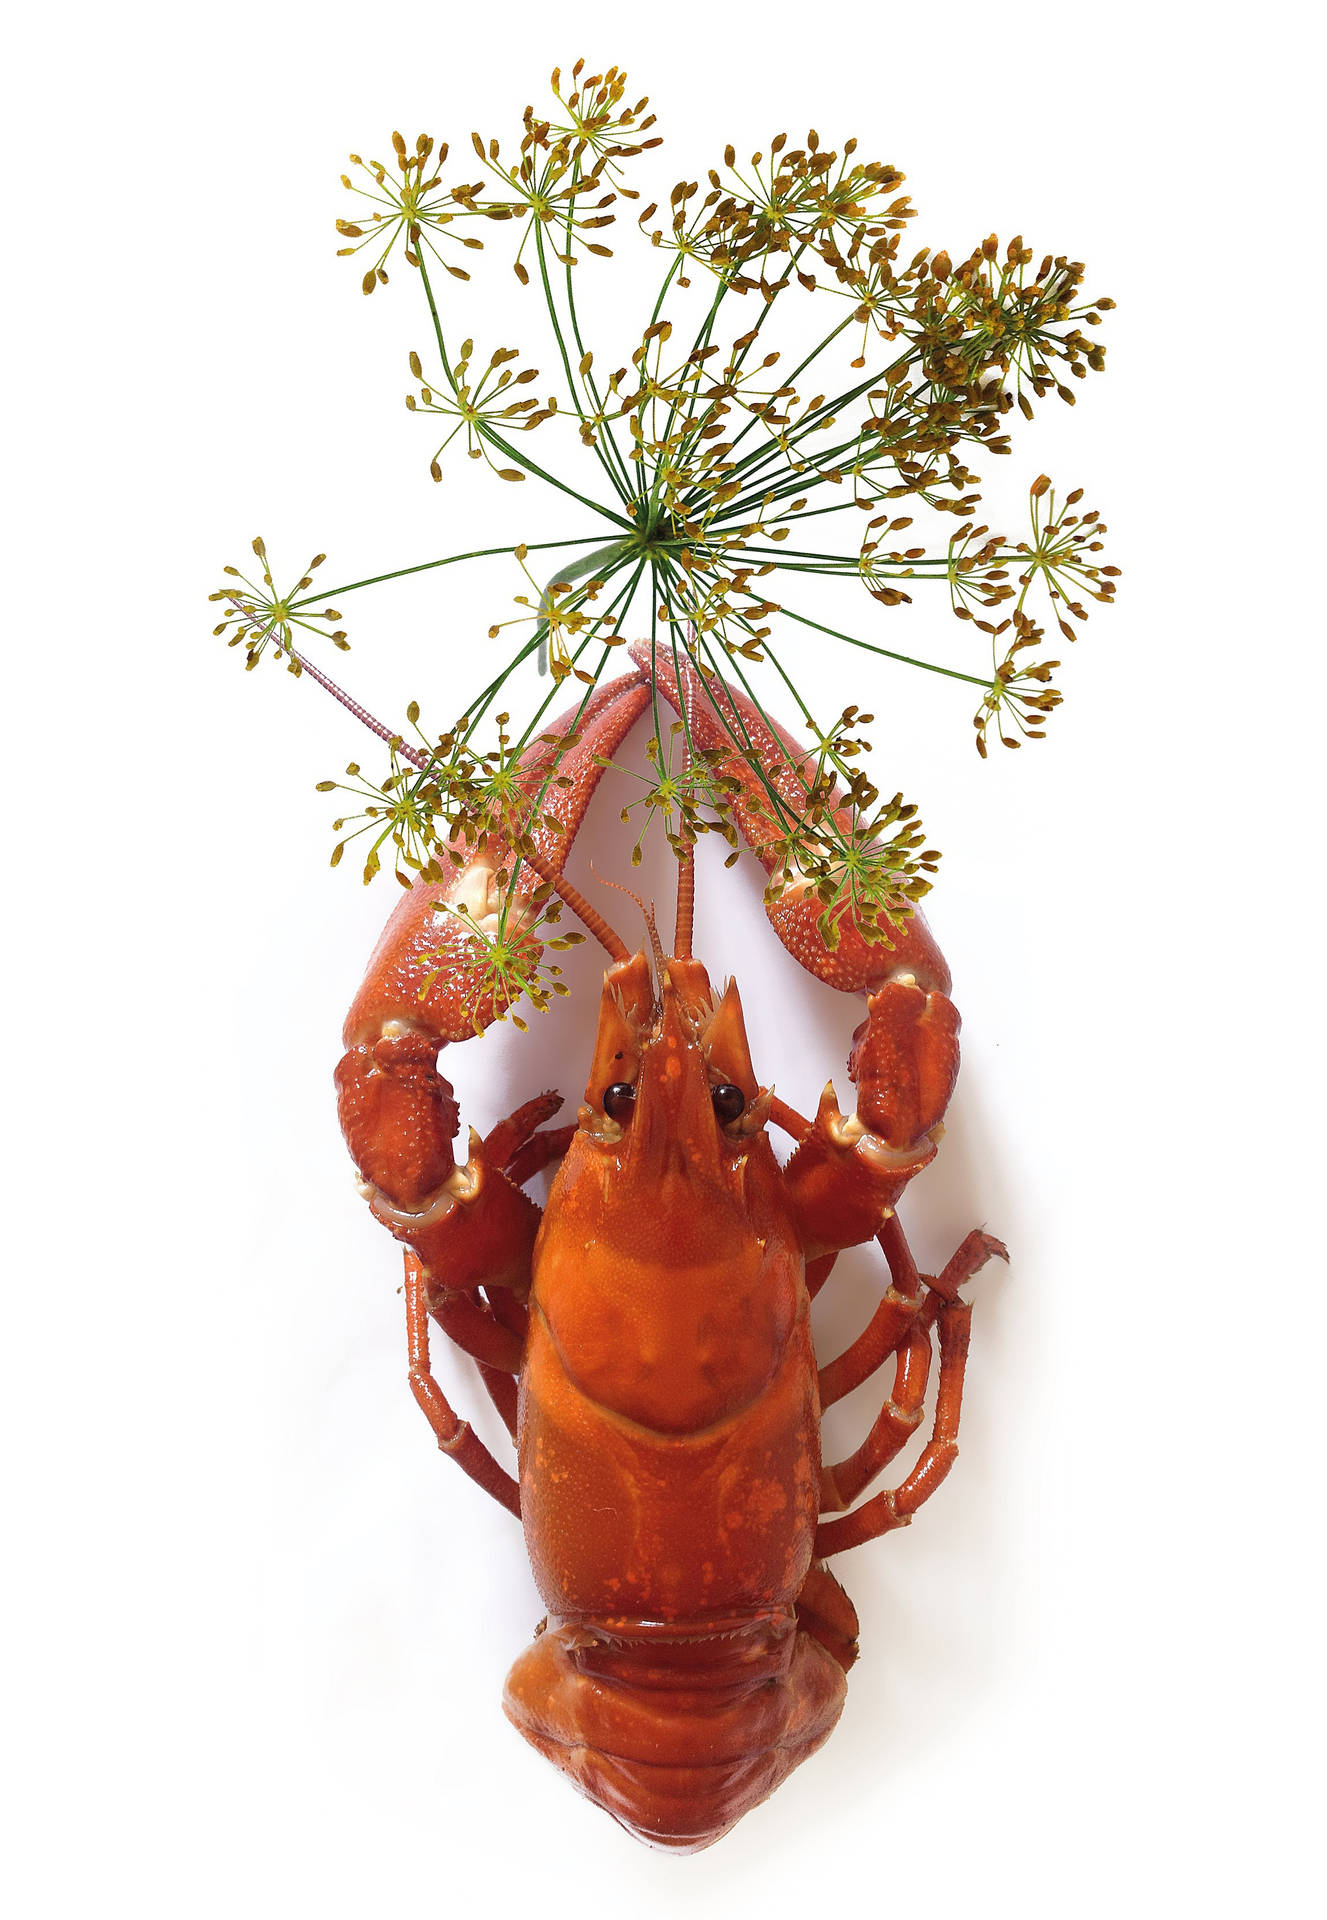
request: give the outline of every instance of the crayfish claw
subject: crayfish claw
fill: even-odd
[[[858,1088],[857,1110],[866,1127],[892,1148],[907,1150],[935,1132],[950,1101],[959,1066],[959,1014],[947,996],[900,980],[888,983],[870,996],[868,1018],[854,1033],[848,1072]]]
[[[467,1162],[455,1164],[444,1182],[415,1207],[400,1206],[381,1190],[371,1190],[368,1197],[374,1215],[397,1239],[413,1249],[427,1270],[449,1289],[459,1292],[476,1285],[507,1286],[522,1293],[528,1288],[530,1256],[540,1217],[539,1210],[491,1159],[479,1134],[471,1127]]]
[[[452,1143],[459,1129],[459,1110],[450,1084],[437,1070],[438,1040],[423,1028],[393,1019],[384,1024],[376,1038],[349,1047],[336,1071],[340,1122],[361,1177],[402,1206],[412,1206],[447,1180],[455,1164]]]
[[[844,1116],[839,1106],[832,1080],[827,1082],[822,1092],[817,1110],[816,1125],[824,1130],[836,1146],[846,1150],[852,1148],[864,1135],[866,1130],[861,1120],[856,1115]]]

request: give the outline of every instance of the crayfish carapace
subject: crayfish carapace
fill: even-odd
[[[441,882],[416,884],[391,917],[348,1018],[338,1082],[342,1123],[373,1211],[406,1246],[410,1384],[445,1453],[521,1520],[547,1620],[507,1679],[505,1711],[525,1737],[630,1830],[652,1843],[693,1851],[717,1839],[826,1739],[841,1712],[858,1633],[854,1606],[824,1564],[834,1554],[908,1522],[955,1458],[970,1309],[958,1289],[1001,1245],[974,1231],[938,1277],[919,1275],[893,1209],[910,1178],[933,1159],[958,1067],[958,1020],[943,959],[920,912],[909,915],[884,946],[845,922],[832,951],[818,930],[819,904],[791,879],[768,909],[789,951],[825,982],[869,997],[848,1064],[858,1106],[845,1118],[828,1086],[809,1122],[758,1084],[735,981],[717,994],[691,948],[691,866],[682,864],[673,952],[634,953],[561,875],[567,852],[608,759],[656,691],[682,711],[702,747],[732,748],[722,702],[775,778],[796,778],[800,749],[720,680],[698,691],[639,648],[639,670],[594,693],[553,786],[539,745],[520,764],[531,805],[529,887],[550,881],[608,952],[597,1040],[576,1126],[547,1128],[561,1098],[540,1094],[454,1158],[458,1106],[436,1063],[440,1046],[471,1036],[502,1011],[472,965],[450,902],[467,901],[470,925],[482,923],[504,852],[488,844]],[[862,1336],[827,1366],[817,1363],[808,1306],[841,1250],[875,1238],[887,1257],[892,1283]],[[429,1318],[473,1359],[519,1450],[514,1480],[448,1404],[429,1370]],[[844,1461],[821,1462],[820,1414],[892,1359],[893,1384],[865,1441]],[[852,1505],[921,1426],[933,1339],[939,1339],[939,1384],[933,1434],[901,1486]],[[749,759],[730,751],[736,819],[769,870],[776,864]],[[523,1187],[560,1160],[542,1214]],[[782,1168],[767,1137],[770,1121],[798,1142]]]

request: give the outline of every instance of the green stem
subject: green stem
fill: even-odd
[[[651,709],[654,736],[660,743],[662,749],[662,725],[659,710],[657,679],[657,637],[660,590],[660,566],[657,562],[651,564],[651,584],[653,589],[651,611],[650,652],[650,687]]]
[[[464,711],[463,717],[473,726],[483,715],[505,685],[513,672],[546,643],[548,632],[548,621],[542,617],[537,620],[534,630],[508,662]],[[597,628],[612,615],[615,603],[611,603],[593,623],[573,658],[577,658]],[[576,609],[584,604],[588,593],[588,585],[569,600],[569,609]],[[528,738],[528,729],[521,742]]]
[[[619,495],[626,501],[634,497],[633,481],[622,454],[592,371],[585,375],[586,384],[597,412],[604,416],[602,427],[608,448],[620,474]],[[575,341],[581,361],[586,357],[575,300],[571,254],[573,205],[569,201],[567,210],[564,267],[567,305]],[[577,161],[576,173],[579,178],[580,167]]]
[[[473,725],[484,713],[515,670],[546,643],[548,632],[547,618],[541,617],[537,621],[533,632],[508,662],[464,711],[462,717]],[[594,633],[613,612],[617,602],[610,602],[604,613],[596,618],[573,658],[577,658]],[[577,608],[584,604],[588,594],[588,583],[568,603],[570,608]]]
[[[690,353],[683,365],[689,365],[694,354],[709,344],[717,314],[723,300],[730,289],[727,279],[721,279],[705,320],[697,334]],[[650,512],[651,518],[658,504],[669,440],[679,407],[680,396],[671,403],[662,439],[665,452],[660,456],[650,494]],[[693,429],[696,424],[695,408],[698,395],[694,387],[688,403],[686,429]],[[707,408],[702,422],[711,409]]]
[[[677,253],[666,273],[651,316],[650,326],[657,322],[667,292],[673,278],[680,268],[682,256]]]
[[[490,444],[538,478],[609,520],[627,532],[635,531],[632,521],[618,514],[559,480],[529,458],[518,451],[484,420],[476,428]]]
[[[597,630],[620,612],[623,617],[629,608],[646,563],[643,559],[638,564],[628,584],[593,623],[571,657],[575,663],[594,638]],[[557,694],[560,683],[555,683],[538,707],[515,746],[519,750],[526,745]],[[594,685],[586,687],[577,717],[594,690]]]
[[[908,365],[913,356],[912,350],[816,409],[802,421],[787,435],[787,446],[791,448],[816,429],[822,419],[838,413],[878,385],[896,367]],[[744,487],[752,481],[763,465],[785,455],[786,449],[774,440],[763,447],[755,449],[736,465],[734,472],[745,472]],[[749,496],[731,502],[722,517],[732,517],[751,510],[752,502]],[[828,461],[857,444],[860,434],[822,455],[822,460]],[[754,424],[754,420],[743,431],[743,435]]]
[[[544,295],[563,365],[569,394],[578,419],[584,424],[585,416],[577,389],[563,332],[559,323],[547,266],[542,223],[535,222],[536,249]],[[632,497],[624,489],[613,467],[596,438],[593,443],[596,456],[615,492],[624,503]],[[570,244],[572,205],[569,201],[567,220],[568,235],[567,255],[570,259]],[[567,267],[568,278],[572,270]]]
[[[829,506],[796,515],[798,522],[822,515],[841,512],[859,505],[855,499],[848,499]],[[793,515],[787,514],[774,517],[764,524],[773,525],[794,519]]]
[[[631,522],[558,480],[533,461],[517,452],[500,434],[485,421],[477,422],[478,430],[487,441],[528,471],[580,503],[631,532]],[[436,303],[421,250],[417,255],[420,273],[425,289],[439,353],[446,376],[455,393],[456,383],[446,352]]]
[[[801,712],[804,722],[816,736],[816,746],[808,750],[806,758],[816,758],[821,770],[827,762],[845,782],[850,783],[851,773],[844,759],[820,729],[794,683],[766,640],[761,642],[766,661],[772,666]],[[783,743],[775,728],[770,729],[783,748],[786,761],[796,773],[799,780],[810,789],[804,765],[798,763]],[[731,662],[748,695],[759,711],[764,712],[737,657]],[[738,615],[737,623],[754,637],[754,631],[748,619]],[[988,683],[977,681],[984,687]]]
[[[515,551],[512,544],[457,554],[326,589],[289,604],[292,613],[323,600],[333,600],[360,588],[479,557],[509,556]],[[572,539],[535,543],[524,543],[529,551],[548,550],[588,544],[600,537],[597,533]]]
[[[787,816],[788,807],[765,771],[739,708],[732,702],[730,713],[720,706],[705,674],[697,674],[698,682],[714,713],[720,727],[746,761],[764,789],[777,818]],[[725,684],[723,677],[723,663],[717,662],[714,650],[705,636],[697,631],[696,644],[705,654],[721,685]],[[769,719],[752,691],[740,666],[735,658],[728,663],[741,681],[748,698],[768,725]],[[796,770],[796,764],[777,730],[770,725],[770,732],[785,760]],[[673,597],[665,587],[665,595],[675,628],[678,616],[673,609]],[[665,564],[662,570],[668,584],[675,584],[673,570]],[[734,730],[740,726],[742,737]]]
[[[627,557],[631,550],[625,542],[614,542],[601,547],[577,560],[545,584],[540,601],[541,609],[549,610],[552,586],[562,583],[570,587],[579,579],[597,576],[606,583],[618,569],[618,562],[630,563]],[[538,668],[541,678],[548,670],[546,647],[541,644],[539,652]],[[547,635],[547,623],[543,629],[545,640]]]
[[[785,564],[790,558],[807,559],[832,565],[847,566],[857,571],[860,556],[837,556],[805,550],[789,549],[782,547],[763,547],[745,543],[742,550],[744,555],[773,559],[779,564]],[[902,563],[908,567],[930,565],[948,566],[948,557],[938,556],[925,556]]]
[[[424,260],[423,249],[419,247],[416,251],[418,267],[425,290],[436,342],[445,375],[455,394],[458,389],[446,350],[437,306]]]
[[[991,683],[987,680],[877,646],[793,612],[785,606],[779,606],[781,615],[873,654],[985,688]]]
[[[749,330],[751,337],[732,362],[730,371],[735,376],[740,370],[774,304],[772,298],[763,307],[754,327]],[[719,289],[697,341],[706,343],[722,300],[730,290],[730,278],[726,275],[721,278]],[[667,457],[667,441],[677,409],[676,401],[672,404],[661,444],[664,448],[651,490],[651,507],[656,503],[662,480],[662,463]],[[701,492],[684,503],[683,511],[688,516],[705,497]],[[804,245],[790,263],[789,274],[793,271],[806,249]],[[694,423],[694,396],[688,412],[688,427]],[[656,319],[662,302],[662,292],[654,313]]]
[[[813,362],[852,321],[853,317],[850,313],[846,319],[832,330],[826,337],[787,377],[789,383],[793,380]],[[753,416],[732,443],[734,449],[746,435],[757,424]]]

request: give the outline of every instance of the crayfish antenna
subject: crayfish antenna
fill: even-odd
[[[675,917],[674,958],[691,960],[694,925],[695,879],[694,846],[688,844],[685,854],[680,857]]]
[[[656,918],[653,908],[645,903],[635,891],[621,883],[599,874],[591,862],[591,870],[600,884],[612,887],[630,897],[641,911],[648,931],[655,964],[657,980],[662,983],[665,971],[665,960],[658,932]]]
[[[629,958],[629,950],[623,940],[571,882],[549,867],[527,849],[521,855],[572,911],[615,962]]]
[[[685,853],[679,856],[679,869],[675,919],[674,958],[691,959],[694,929],[695,873],[695,842],[687,841]],[[683,784],[692,767],[691,736],[693,720],[693,682],[689,677],[681,691],[683,731]],[[693,625],[689,623],[687,629],[688,641],[693,647],[697,636]]]

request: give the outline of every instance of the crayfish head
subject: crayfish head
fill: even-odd
[[[701,963],[689,958],[664,960],[656,983],[643,952],[614,966],[606,974],[595,1053],[581,1116],[582,1128],[618,1150],[623,1173],[642,1183],[674,1180],[727,1183],[767,1118],[769,1094],[759,1087],[751,1063],[740,998],[734,981],[717,1000]]]
[[[531,1294],[536,1320],[557,1348],[560,1367],[577,1391],[656,1434],[697,1433],[752,1403],[770,1384],[805,1301],[801,1250],[777,1163],[762,1130],[769,1103],[752,1074],[735,987],[716,1002],[697,963],[669,958],[653,977],[643,955],[614,966],[606,977],[595,1061],[576,1133],[559,1168],[534,1248]]]

